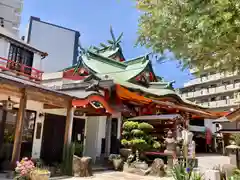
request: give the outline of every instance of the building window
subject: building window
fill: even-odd
[[[210,100],[211,102],[216,101],[216,97],[212,97]]]
[[[18,71],[24,71],[25,74],[31,74],[31,69],[33,61],[34,54],[31,52],[15,45],[11,44],[10,47],[8,58],[8,59],[12,61],[13,62],[9,62],[8,65],[9,68]],[[22,68],[21,66],[22,64],[25,65],[22,70],[21,68]]]

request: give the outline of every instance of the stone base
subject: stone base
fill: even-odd
[[[164,162],[163,161],[162,159],[156,158],[150,167],[144,162],[134,162],[130,164],[124,163],[123,170],[125,172],[131,173],[144,176],[149,175],[149,176],[162,177],[166,175]]]
[[[90,157],[81,157],[81,158],[77,156],[74,155],[73,160],[73,172],[74,176],[84,177],[88,177],[93,175],[92,172],[92,158]]]
[[[7,171],[6,178],[9,179],[14,179],[15,172],[13,171],[9,171],[8,173]]]
[[[145,171],[144,170],[129,166],[127,163],[124,163],[123,168],[123,172],[131,173],[144,176],[145,175]]]

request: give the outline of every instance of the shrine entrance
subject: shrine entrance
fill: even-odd
[[[63,149],[64,141],[64,134],[66,123],[66,118],[67,117],[53,114],[47,114],[46,112],[45,116],[43,132],[41,151],[41,159],[42,159],[48,164],[56,163],[60,163],[62,160]],[[73,142],[77,142],[83,144],[84,136],[84,132],[85,120],[83,119],[73,118],[72,139]]]
[[[40,157],[48,164],[52,163],[53,162],[61,162],[62,158],[63,149],[64,139],[64,134],[66,121],[64,120],[67,119],[63,116],[56,115],[50,114],[45,114],[45,117],[43,130],[42,141],[41,151],[41,155]]]

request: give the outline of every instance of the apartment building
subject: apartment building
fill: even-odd
[[[205,70],[203,73],[199,73],[197,69],[191,69],[190,72],[196,77],[184,84],[184,87],[179,89],[181,96],[182,97],[189,100],[194,102],[197,104],[210,109],[214,111],[232,111],[237,108],[240,104],[240,72],[231,72],[233,73],[227,72],[217,73],[212,69]]]
[[[18,35],[19,31],[19,27],[21,22],[21,15],[23,4],[23,0],[0,0],[0,26],[5,28],[12,33]]]
[[[80,33],[78,31],[74,30],[44,21],[37,17],[30,17],[30,18],[27,30],[27,34],[25,40],[26,43],[30,44],[35,47],[42,49],[46,52],[48,52],[48,56],[42,61],[42,65],[41,69],[46,73],[50,73],[58,71],[71,66],[77,62],[78,54],[78,49]]]

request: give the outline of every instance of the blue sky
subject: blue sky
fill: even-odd
[[[63,26],[80,31],[81,35],[80,39],[82,46],[86,47],[92,44],[98,45],[100,42],[104,42],[110,38],[109,28],[111,24],[116,35],[117,35],[123,32],[124,34],[122,41],[123,50],[126,58],[132,58],[146,53],[151,51],[141,47],[134,47],[137,37],[137,29],[139,13],[135,8],[133,0],[68,0],[70,1],[62,0],[24,0],[24,4],[22,18],[22,23],[20,29],[22,35],[25,35],[26,29],[30,16],[35,16],[40,18],[41,20]],[[169,81],[175,80],[176,82],[175,87],[179,87],[183,86],[183,83],[188,81],[191,78],[188,71],[183,72],[177,67],[176,62],[167,62],[169,63],[161,64],[153,63],[156,74],[162,76]]]

